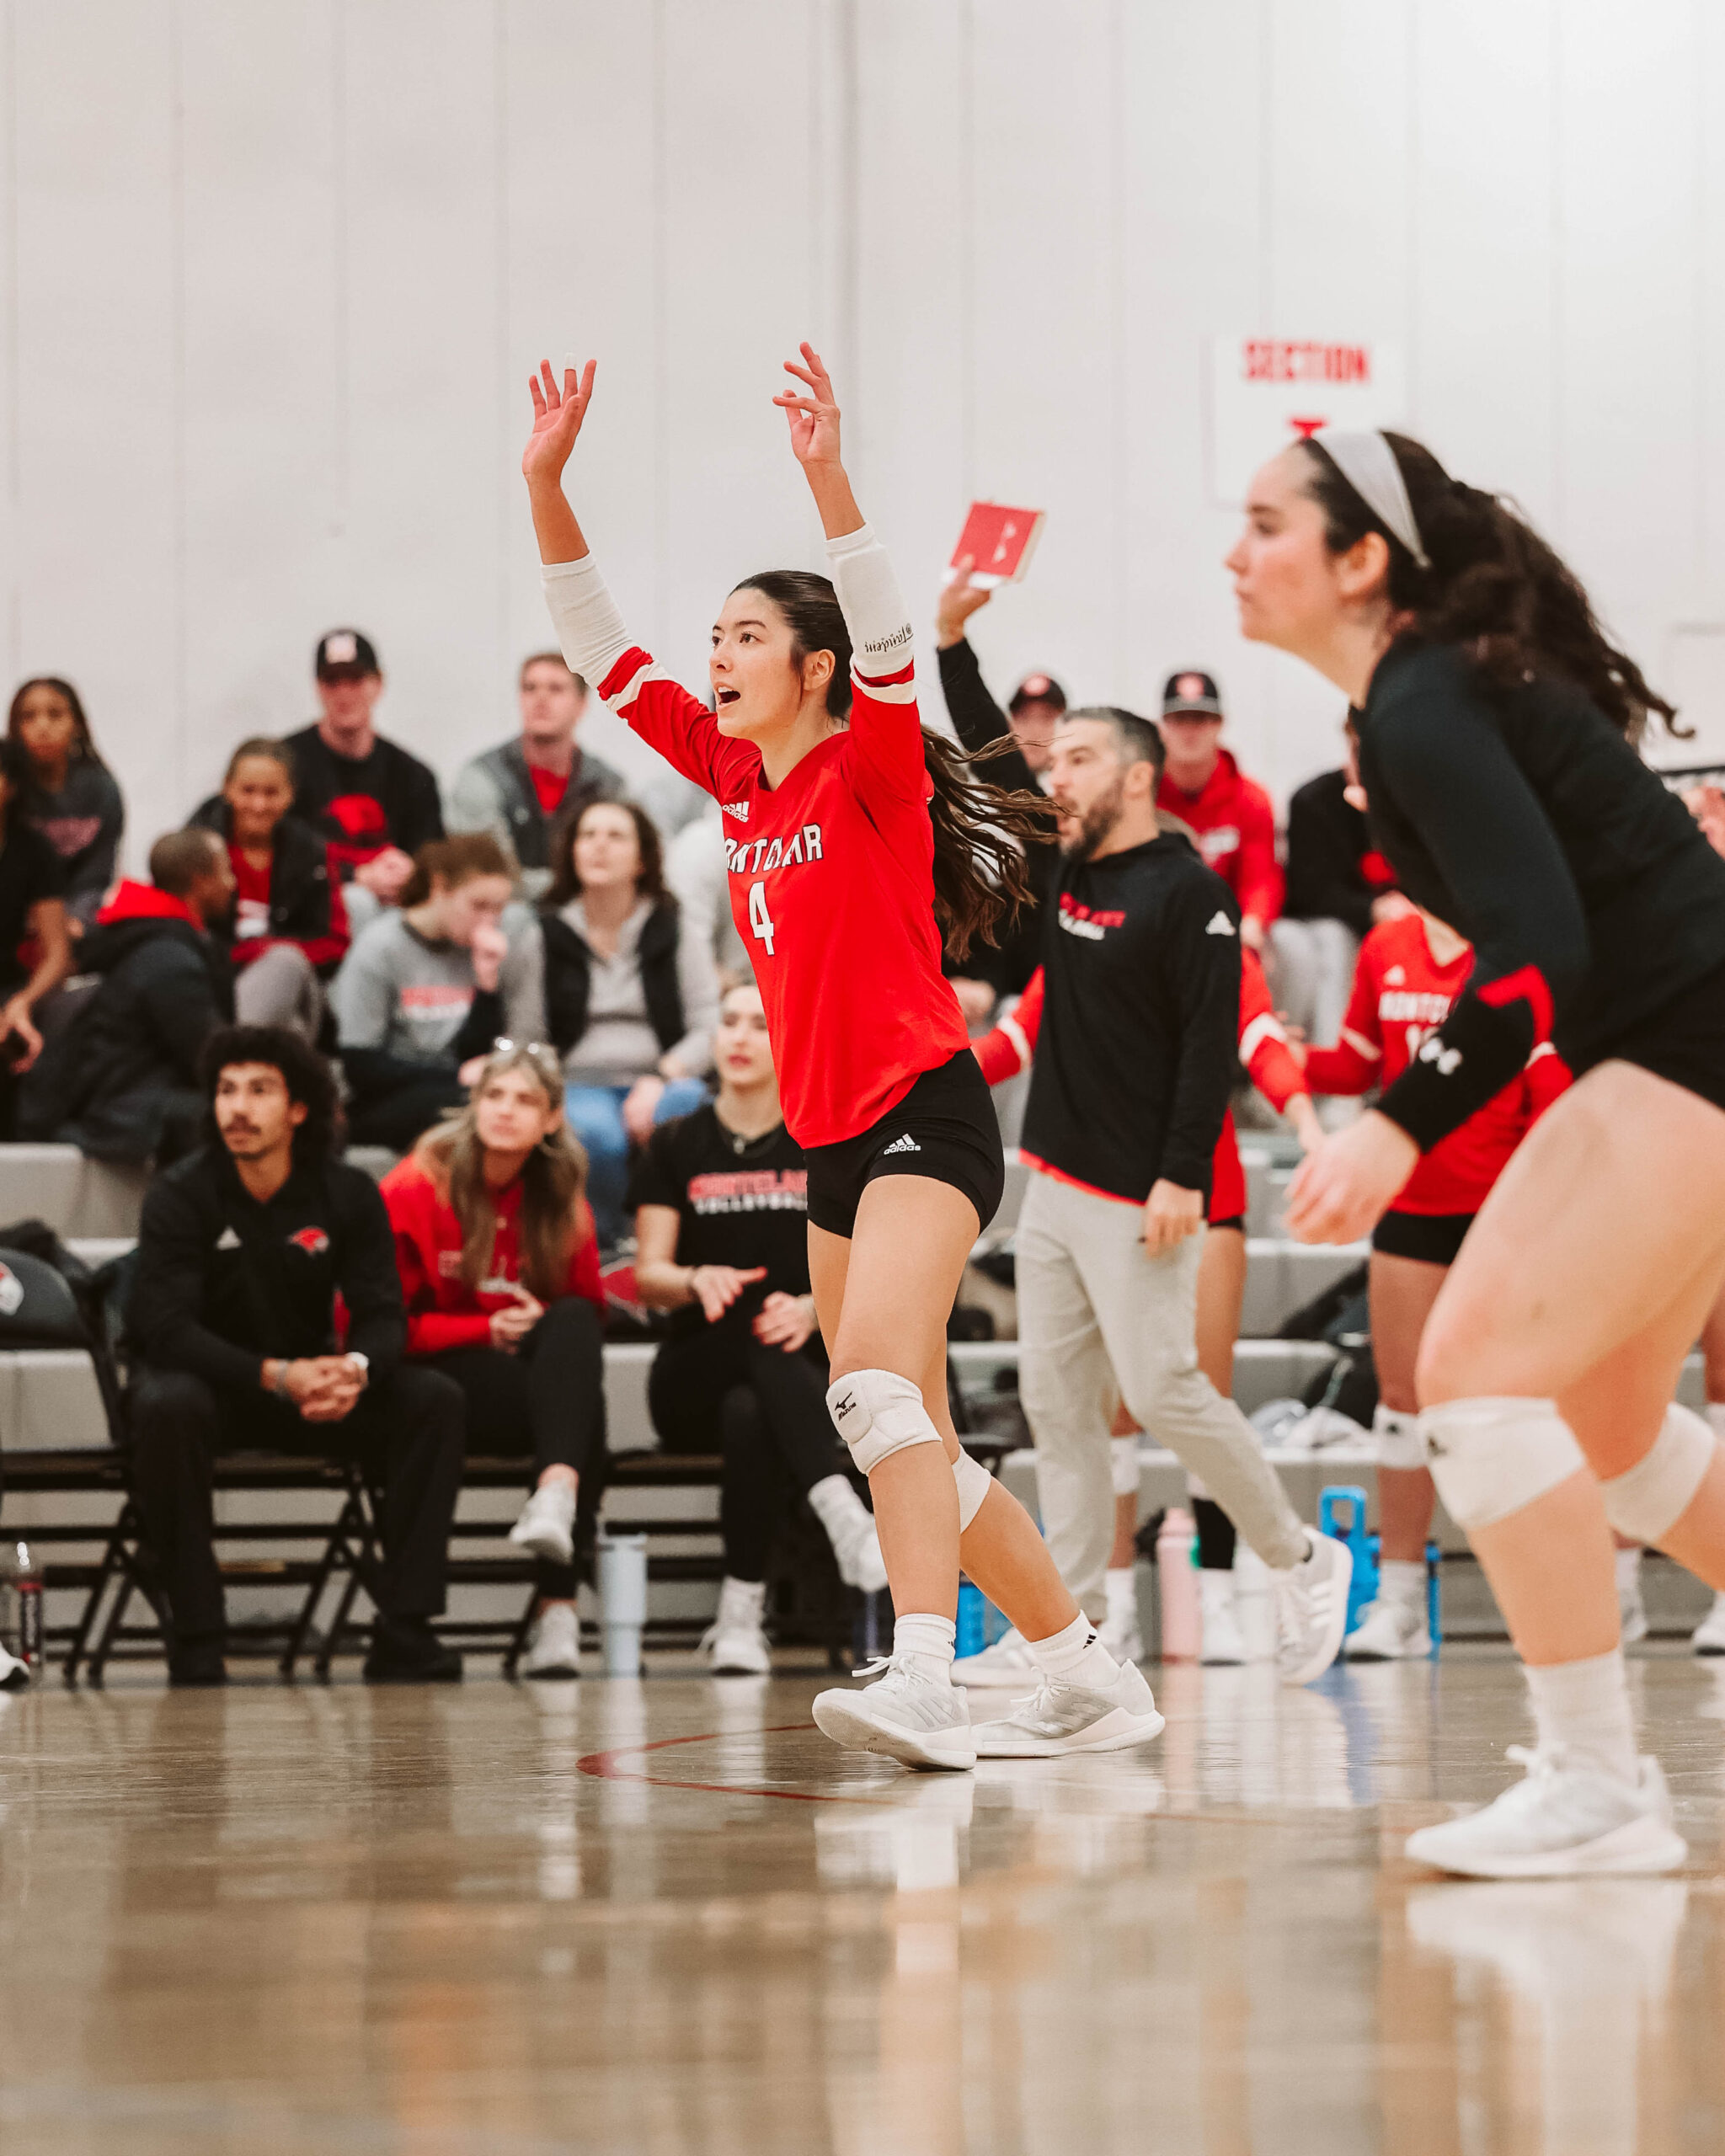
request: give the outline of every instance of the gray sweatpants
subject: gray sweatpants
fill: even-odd
[[[1204,1482],[1256,1553],[1279,1570],[1300,1561],[1307,1551],[1303,1526],[1239,1408],[1219,1395],[1196,1364],[1195,1312],[1201,1234],[1151,1259],[1140,1243],[1142,1209],[1032,1171],[1015,1238],[1021,1397],[1035,1444],[1039,1497],[1045,1539],[1063,1580],[1093,1623],[1107,1616],[1105,1576],[1114,1522],[1106,1404],[1111,1369],[1127,1408],[1146,1433],[1172,1449]]]

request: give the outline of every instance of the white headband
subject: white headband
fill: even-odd
[[[1338,431],[1325,429],[1311,438],[1327,454],[1377,520],[1399,540],[1423,570],[1432,566],[1424,550],[1401,467],[1386,436],[1378,430]]]

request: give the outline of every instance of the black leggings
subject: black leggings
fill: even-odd
[[[488,1345],[457,1348],[426,1358],[427,1366],[444,1372],[459,1385],[467,1402],[467,1447],[469,1456],[517,1457],[531,1444],[535,1484],[547,1465],[562,1465],[574,1470],[579,1480],[579,1504],[583,1519],[595,1517],[605,1481],[606,1435],[602,1335],[599,1312],[586,1299],[570,1294],[552,1302],[514,1355]],[[541,1559],[536,1574],[538,1593],[550,1599],[572,1599],[576,1591],[575,1566]]]
[[[786,1474],[800,1496],[832,1474],[844,1472],[848,1458],[832,1426],[825,1404],[826,1372],[824,1360],[759,1342],[734,1315],[663,1344],[654,1361],[649,1385],[649,1415],[665,1448],[674,1453],[722,1452],[724,1460],[720,1520],[727,1572],[733,1577],[750,1582],[762,1580]]]

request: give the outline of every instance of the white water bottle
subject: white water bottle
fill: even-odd
[[[641,1640],[647,1612],[647,1546],[645,1535],[601,1536],[597,1549],[599,1589],[606,1675],[634,1678],[641,1674]]]

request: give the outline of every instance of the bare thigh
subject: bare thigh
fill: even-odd
[[[1725,1294],[1722,1294],[1714,1302],[1703,1325],[1700,1337],[1706,1369],[1706,1396],[1710,1402],[1725,1401]]]
[[[1470,1396],[1565,1397],[1586,1376],[1637,1342],[1630,1361],[1651,1367],[1651,1348],[1686,1315],[1696,1280],[1725,1273],[1725,1113],[1683,1088],[1623,1062],[1608,1062],[1586,1075],[1535,1125],[1487,1198],[1431,1311],[1418,1364],[1418,1392],[1423,1406]]]
[[[1381,1401],[1386,1408],[1409,1413],[1416,1408],[1415,1369],[1423,1329],[1449,1272],[1445,1266],[1373,1251],[1368,1265],[1372,1351]]]

